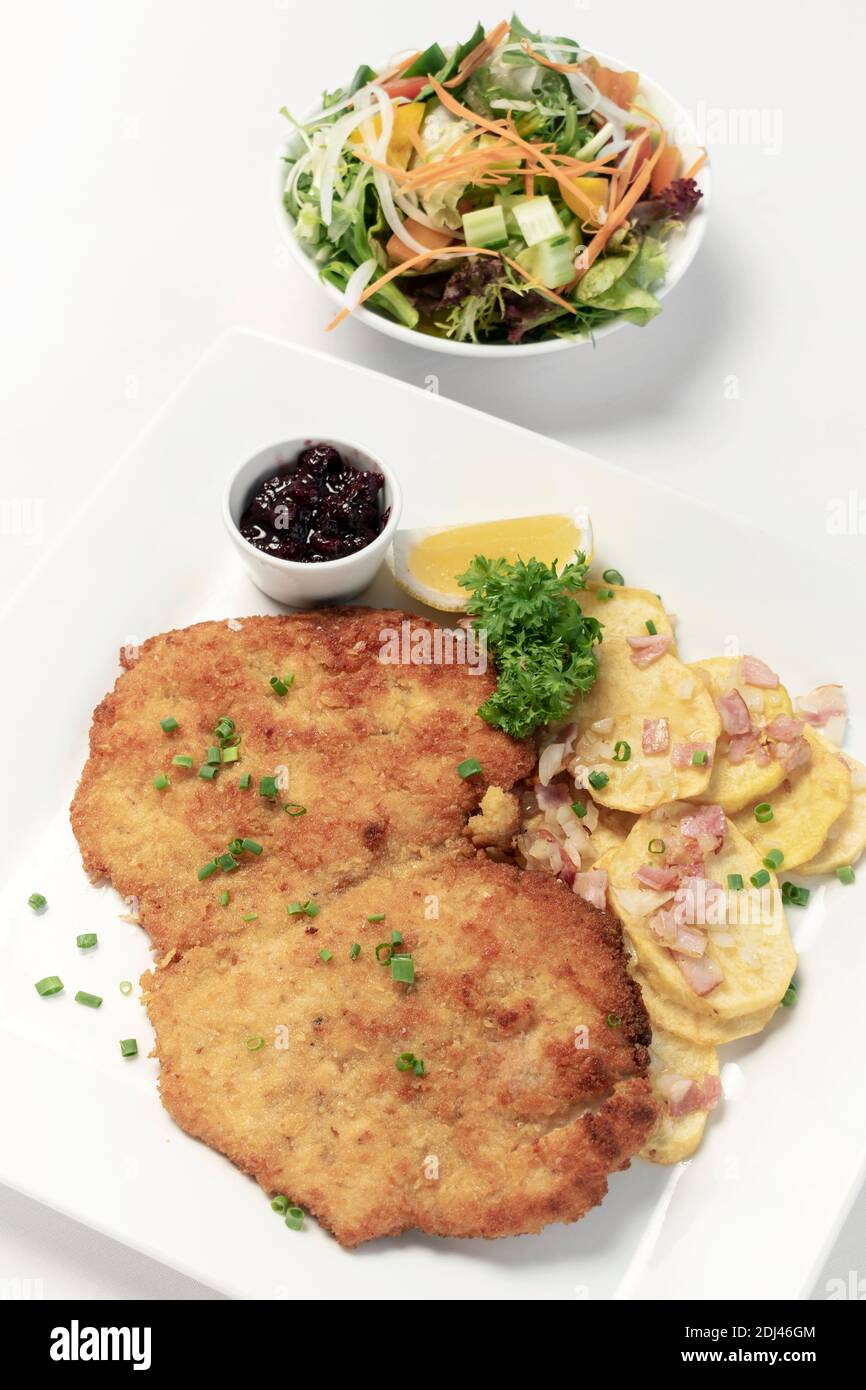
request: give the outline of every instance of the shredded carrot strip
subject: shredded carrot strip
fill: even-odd
[[[524,38],[519,41],[522,49],[539,64],[559,73],[575,72],[581,68],[579,63],[558,63],[551,60],[533,48],[528,39]]]
[[[652,155],[644,163],[629,189],[607,217],[601,227],[581,253],[579,257],[581,268],[572,285],[576,283],[591,266],[603,250],[614,231],[622,224],[650,181],[652,171],[664,150],[666,143],[665,133],[660,123],[652,114],[635,107],[634,109],[655,123],[659,130],[659,143]]]
[[[385,74],[379,75],[375,80],[377,85],[381,86],[401,75],[409,67],[422,55],[422,51],[420,50],[406,58],[394,68]]]
[[[524,181],[525,192],[526,198],[532,198],[534,195],[534,189],[535,177],[533,172],[527,170]]]
[[[699,157],[682,177],[686,179],[694,178],[707,161],[708,157],[706,149],[704,149]]]
[[[432,258],[438,259],[447,257],[476,255],[491,256],[502,259],[542,294],[573,314],[577,314],[577,308],[545,286],[515,261],[497,251],[487,248],[480,248],[462,245],[453,247],[446,247],[432,253]],[[360,297],[358,305],[363,303],[393,279],[418,265],[431,259],[431,251],[410,257],[405,261],[393,267],[365,289]],[[351,311],[344,306],[326,327],[326,331],[331,331],[342,323],[349,315]]]
[[[569,176],[564,173],[552,159],[518,135],[516,131],[507,130],[506,136],[540,164],[545,172],[553,177],[570,191],[586,216],[594,221],[596,216],[595,206]],[[451,112],[497,133],[490,123],[478,116],[460,103],[446,91],[435,79],[431,77],[431,84],[439,99]]]
[[[463,60],[456,74],[445,83],[446,87],[456,87],[460,85],[487,60],[497,45],[510,31],[510,24],[506,21],[501,21],[485,37]]]

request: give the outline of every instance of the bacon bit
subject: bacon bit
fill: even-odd
[[[701,766],[708,767],[713,765],[715,746],[712,742],[688,742],[673,746],[672,763],[675,768],[682,769],[692,766],[699,766],[692,763],[693,753],[702,751],[707,753],[707,762]]]
[[[458,87],[487,60],[497,46],[510,32],[510,22],[501,20],[485,37],[478,45],[467,54],[456,74],[443,84],[447,88]]]
[[[715,703],[721,717],[724,730],[728,734],[733,736],[747,734],[751,729],[751,720],[749,710],[742,696],[738,690],[734,689],[726,694],[716,699]]]
[[[648,865],[642,865],[635,872],[634,876],[641,884],[651,889],[660,891],[677,889],[680,879],[680,872],[676,866]]]
[[[804,767],[810,763],[812,755],[811,746],[803,736],[791,742],[781,741],[770,744],[771,755],[781,762],[787,775],[799,768]]]
[[[643,753],[649,756],[664,753],[668,751],[670,740],[669,722],[667,718],[662,717],[655,719],[643,719],[642,745]]]
[[[733,765],[741,764],[755,749],[758,743],[757,734],[753,729],[748,732],[731,738],[727,751],[728,761]]]
[[[573,888],[576,893],[577,889],[573,887],[578,874],[578,867],[564,848],[560,847],[560,854],[562,862],[562,866],[559,876],[566,885]]]
[[[665,634],[658,634],[650,636],[627,636],[626,640],[631,649],[631,658],[635,665],[642,669],[646,668],[667,652],[671,644],[671,637]]]
[[[684,838],[696,840],[703,845],[704,840],[710,841],[712,846],[707,846],[708,852],[717,853],[724,842],[727,831],[727,821],[723,809],[717,805],[708,805],[682,818],[679,826],[680,832]]]
[[[822,729],[827,739],[838,746],[842,744],[847,726],[848,704],[843,686],[832,684],[817,687],[807,695],[798,697],[796,701],[797,712],[814,727]]]
[[[805,721],[785,714],[779,714],[765,728],[765,733],[770,739],[791,742],[799,738],[803,733]]]
[[[588,871],[577,873],[573,885],[574,892],[595,907],[601,910],[606,910],[606,892],[608,880],[608,874],[606,870],[593,869]]]
[[[720,967],[714,959],[706,955],[698,959],[693,959],[673,951],[673,957],[677,965],[693,992],[700,997],[708,995],[722,983],[724,976]]]
[[[690,959],[697,960],[704,956],[708,943],[707,935],[698,927],[686,925],[679,920],[675,912],[661,908],[649,921],[649,927],[670,949]]]
[[[740,663],[742,679],[746,683],[760,688],[773,689],[779,687],[779,677],[761,660],[752,656],[743,656]]]
[[[557,783],[548,785],[544,783],[536,783],[533,788],[538,806],[542,811],[555,810],[560,807],[571,803],[572,797],[566,783]],[[552,748],[559,745],[551,745]]]
[[[669,1112],[673,1116],[681,1116],[701,1110],[713,1110],[721,1097],[721,1084],[718,1077],[708,1073],[699,1081],[682,1077],[674,1073],[664,1073],[656,1080],[656,1086],[659,1092],[668,1103]]]

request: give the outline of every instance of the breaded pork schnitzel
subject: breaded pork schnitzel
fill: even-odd
[[[280,617],[245,618],[242,623],[209,622],[149,639],[94,713],[90,755],[73,803],[72,821],[88,874],[108,878],[122,895],[136,899],[140,918],[159,950],[181,950],[242,927],[250,912],[284,918],[287,900],[319,901],[385,866],[460,839],[466,820],[491,784],[507,788],[532,769],[534,752],[483,722],[475,712],[495,687],[495,676],[457,664],[382,664],[382,632],[411,621],[413,632],[435,632],[435,625],[400,612],[347,608]],[[222,715],[234,722],[238,761],[221,764],[212,781],[198,776]],[[196,873],[238,837],[263,846],[262,854],[240,853],[238,868],[199,880]],[[261,777],[278,776],[277,797],[260,796]],[[456,768],[470,757],[479,760],[481,772],[461,778]],[[172,764],[175,754],[193,760],[190,768]],[[163,732],[164,718],[177,720],[178,728]],[[170,779],[167,788],[153,785],[160,773]],[[273,689],[272,676],[289,689]],[[219,905],[226,889],[231,903]]]
[[[619,924],[552,879],[479,858],[469,861],[441,855],[376,873],[326,904],[316,917],[279,917],[197,949],[143,980],[156,1033],[163,1102],[181,1127],[226,1154],[270,1194],[282,1193],[309,1210],[346,1246],[413,1228],[440,1235],[497,1237],[538,1231],[548,1223],[574,1221],[604,1197],[608,1173],[625,1167],[653,1129],[657,1114],[646,1075],[650,1029],[639,991],[627,974]],[[415,984],[400,983],[376,956],[396,931],[403,937],[395,950],[411,957]]]

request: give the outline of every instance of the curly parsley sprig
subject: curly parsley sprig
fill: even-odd
[[[593,647],[602,640],[602,624],[583,614],[573,595],[585,588],[586,556],[580,554],[558,574],[555,563],[549,566],[536,559],[509,561],[476,556],[458,582],[471,593],[466,611],[474,618],[475,631],[484,632],[499,676],[496,690],[477,711],[485,721],[515,737],[523,737],[542,726],[566,717],[576,693],[588,691],[596,679],[598,666]]]

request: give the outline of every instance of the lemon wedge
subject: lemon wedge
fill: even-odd
[[[581,551],[591,560],[593,549],[593,535],[588,511],[579,508],[570,514],[549,514],[476,523],[451,527],[409,529],[396,532],[388,562],[397,584],[415,599],[441,611],[462,611],[469,595],[457,582],[457,576],[465,571],[475,556],[481,554],[491,558],[503,558],[512,563],[518,559],[534,558],[561,569]]]

